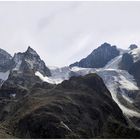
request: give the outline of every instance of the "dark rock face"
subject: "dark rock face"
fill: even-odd
[[[130,74],[134,76],[134,78],[136,81],[138,86],[140,87],[140,61],[134,62],[132,60],[130,55],[127,56],[130,56],[126,58],[125,56],[125,61],[123,58],[120,64],[120,69],[125,70],[127,70]]]
[[[133,63],[133,59],[132,55],[131,55],[128,53],[124,53],[122,57],[122,59],[120,65],[121,69],[129,71],[128,70],[132,67]]]
[[[81,60],[80,61],[70,65],[70,67],[76,66],[88,68],[101,68],[105,66],[110,60],[119,55],[120,51],[119,53],[119,50],[117,50],[116,46],[113,46],[109,45],[111,44],[105,43],[103,44],[92,52],[92,53],[85,58]]]
[[[11,65],[12,65],[11,62],[12,56],[8,53],[2,49],[0,49],[0,72],[5,72],[10,69]]]
[[[120,65],[120,69],[127,70],[130,74],[134,76],[135,80],[136,80],[139,87],[140,87],[140,62],[139,58],[138,61],[134,61],[134,60],[133,56],[131,52],[127,52],[129,53],[124,53],[122,57],[122,59],[119,65]],[[130,45],[129,49],[130,48],[132,50],[136,49],[137,47],[138,49],[137,45]]]
[[[138,61],[134,63],[133,64],[128,71],[129,73],[133,75],[136,80],[139,87],[140,87],[140,61]]]
[[[14,70],[22,72],[26,72],[31,71],[33,70],[34,72],[38,71],[44,75],[45,76],[49,76],[51,75],[50,71],[46,66],[43,60],[41,60],[39,55],[36,52],[36,51],[29,47],[28,47],[27,51],[23,53],[18,53],[14,55],[13,60],[15,63]]]
[[[109,92],[105,86],[102,80],[98,75],[94,74],[90,74],[83,77],[82,76],[78,77],[73,77],[56,86],[50,87],[48,89],[48,85],[43,83],[43,86],[41,83],[37,86],[33,86],[33,87],[29,92],[29,96],[27,96],[15,103],[14,108],[18,105],[18,109],[14,113],[8,122],[13,135],[19,138],[129,138],[133,137],[133,134],[138,137],[140,136],[137,130],[133,129],[134,133],[132,134],[127,122],[121,111],[117,105],[112,99]]]

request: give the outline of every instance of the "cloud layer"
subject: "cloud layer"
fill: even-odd
[[[0,48],[4,49],[13,55],[16,51],[25,51],[29,45],[33,48],[40,54],[41,58],[45,61],[47,65],[56,66],[65,66],[77,61],[86,56],[94,49],[104,42],[108,42],[121,48],[127,48],[130,44],[135,43],[140,45],[140,2],[94,2],[89,2],[0,2]]]

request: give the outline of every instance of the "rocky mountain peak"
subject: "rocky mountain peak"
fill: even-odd
[[[29,46],[28,47],[25,53],[29,53],[33,55],[38,55],[36,51],[32,48]]]
[[[87,68],[101,68],[105,66],[110,60],[114,58],[120,54],[120,52],[117,48],[117,47],[113,45],[112,47],[109,43],[106,43],[105,41],[105,43],[98,47],[97,49],[93,50],[91,54],[90,54],[85,58],[81,60],[80,61],[70,65],[70,67],[77,66]]]
[[[110,44],[106,42],[102,44],[101,43],[101,47],[111,47],[111,44]]]
[[[29,46],[27,50],[26,51],[22,53],[20,52],[14,55],[13,60],[15,62],[15,66],[13,70],[15,71],[15,70],[20,72],[23,71],[34,71],[34,72],[38,71],[45,76],[50,76],[50,74],[51,76],[50,71],[46,66],[43,60],[42,61],[39,55],[38,55],[36,51]]]
[[[116,49],[118,48],[114,45],[109,44],[109,43],[106,42],[102,44],[96,49],[95,50],[99,49],[108,50],[113,49],[111,50]]]
[[[130,51],[131,50],[138,48],[139,47],[135,44],[131,44],[129,47]]]

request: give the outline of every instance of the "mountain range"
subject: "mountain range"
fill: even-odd
[[[140,138],[140,74],[139,76],[140,68],[140,49],[137,45],[133,44],[126,50],[119,49],[115,46],[108,43],[105,43],[94,50],[85,58],[68,66],[60,68],[54,67],[48,67],[35,50],[29,46],[25,52],[21,52],[15,53],[13,57],[7,52],[0,48],[0,138]]]

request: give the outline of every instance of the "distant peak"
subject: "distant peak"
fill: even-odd
[[[29,46],[28,47],[27,51],[34,51],[34,49]]]
[[[135,44],[131,44],[129,47],[130,51],[131,50],[138,48],[139,47]]]
[[[106,42],[101,45],[102,46],[112,46],[108,43]]]
[[[112,47],[111,44],[110,44],[106,42],[102,44],[101,43],[100,47],[103,48],[103,49]]]
[[[107,48],[105,47],[109,48],[107,47],[111,48],[109,47],[118,48],[114,45],[112,45],[106,42],[100,45],[102,46],[99,47],[105,48],[103,47]]]

